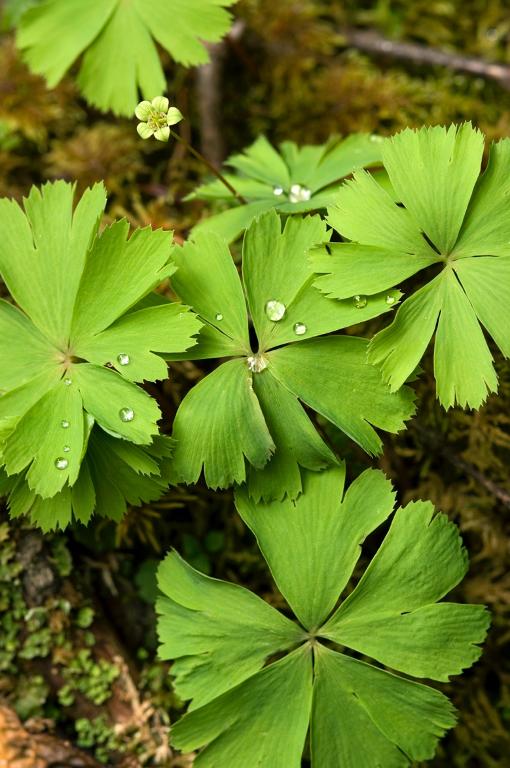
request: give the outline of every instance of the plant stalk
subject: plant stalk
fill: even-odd
[[[209,161],[186,140],[170,128],[170,135],[176,140],[183,144],[192,155],[203,163],[220,181],[241,204],[246,204],[247,200],[241,195],[237,191],[216,167]]]

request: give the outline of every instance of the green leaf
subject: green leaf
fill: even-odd
[[[14,299],[50,341],[60,347],[68,341],[72,312],[78,286],[84,266],[87,252],[96,233],[106,201],[104,185],[97,185],[85,192],[73,215],[72,209],[74,185],[59,181],[52,184],[46,184],[40,190],[33,187],[28,198],[24,200],[26,215],[14,201],[4,199],[0,200],[0,221],[2,228],[2,242],[0,246],[0,273]],[[31,280],[25,279],[29,273]]]
[[[240,154],[232,156],[225,162],[248,177],[272,186],[281,185],[285,187],[289,186],[291,182],[287,165],[282,157],[270,143],[265,136],[261,135],[247,148]]]
[[[0,300],[0,358],[9,362],[0,367],[0,390],[13,390],[40,373],[48,371],[55,366],[51,361],[51,357],[57,354],[56,348],[52,346],[44,336],[22,312],[4,300]]]
[[[275,452],[267,464],[261,470],[249,465],[248,470],[248,482],[249,492],[254,501],[276,499],[282,499],[286,496],[294,500],[302,491],[302,468],[319,471],[337,463],[336,457],[323,441],[296,397],[272,377],[269,370],[253,377],[253,387],[260,404],[264,418],[275,445]]]
[[[188,308],[176,303],[141,309],[123,316],[104,331],[76,345],[76,354],[100,366],[110,364],[125,377],[132,381],[163,379],[167,377],[167,366],[163,359],[154,352],[169,351],[180,354],[197,342],[192,336],[200,331],[201,324]]]
[[[341,141],[336,137],[322,145],[298,147],[294,142],[283,142],[277,151],[264,136],[260,136],[240,154],[231,157],[225,162],[237,170],[238,174],[227,174],[227,178],[239,195],[246,199],[247,203],[211,216],[195,226],[194,232],[207,230],[216,232],[231,243],[260,213],[271,209],[291,215],[323,209],[334,202],[339,186],[339,181],[357,169],[381,161],[381,146],[366,134],[354,134]],[[224,186],[216,181],[197,187],[193,196],[204,199],[222,199],[233,200],[233,195],[226,190]],[[292,194],[294,185],[305,192],[303,196]]]
[[[280,660],[265,659],[261,642],[270,643],[275,635],[266,622],[278,615],[273,609],[263,612],[256,597],[252,610],[245,590],[232,584],[230,596],[226,584],[199,575],[172,554],[165,563],[164,589],[171,597],[160,602],[165,624],[159,621],[164,657],[173,659],[179,689],[196,703],[172,729],[173,745],[185,752],[200,750],[194,763],[206,768],[226,765],[243,768],[300,766],[310,716],[312,768],[336,768],[340,763],[351,768],[404,768],[413,761],[431,758],[438,740],[455,722],[453,706],[440,692],[330,649],[325,641],[345,645],[410,674],[444,680],[476,660],[489,622],[484,607],[437,602],[463,577],[468,563],[456,527],[425,502],[413,503],[398,512],[377,554],[341,606],[334,610],[341,593],[353,577],[364,541],[391,513],[395,499],[389,484],[380,471],[368,470],[353,483],[343,497],[344,466],[306,475],[304,493],[297,500],[255,505],[244,488],[236,490],[236,507],[255,534],[279,588],[307,631],[299,630],[278,648],[294,649]],[[245,662],[253,655],[259,665]],[[197,706],[196,695],[207,703]],[[313,682],[313,708],[309,708]]]
[[[510,256],[496,257],[479,257],[475,259],[464,259],[454,262],[454,269],[478,318],[506,357],[510,357],[510,335],[508,331],[510,324]]]
[[[307,732],[312,692],[312,671],[311,654],[306,647],[290,654],[204,706],[185,715],[173,728],[173,744],[185,753],[207,744],[194,761],[196,768],[215,768],[220,765],[236,768],[254,768],[265,765],[275,768],[301,768],[301,757]]]
[[[315,631],[330,613],[337,601],[339,593],[343,590],[359,558],[361,545],[365,538],[392,513],[396,495],[391,492],[391,486],[382,473],[374,470],[367,470],[352,484],[342,500],[345,469],[343,465],[323,473],[309,472],[304,475],[303,494],[294,502],[288,500],[278,503],[256,504],[243,489],[236,491],[236,507],[240,515],[256,536],[258,544],[270,568],[275,582],[301,623],[310,631]],[[313,535],[314,546],[310,546],[310,531]]]
[[[454,251],[457,258],[463,258],[487,254],[510,255],[510,227],[508,215],[508,197],[510,190],[510,141],[504,139],[492,145],[486,171],[478,181],[468,208]]]
[[[301,342],[269,352],[267,356],[272,374],[297,397],[334,424],[371,455],[381,452],[382,444],[373,426],[395,433],[403,428],[405,422],[414,412],[413,391],[405,387],[392,395],[382,382],[378,370],[366,363],[367,341],[349,336],[331,336],[326,338]]]
[[[45,76],[50,87],[54,87],[80,55],[84,54],[77,82],[88,101],[104,110],[112,109],[116,114],[132,115],[138,101],[138,88],[145,98],[152,98],[163,91],[166,81],[157,50],[155,40],[177,61],[188,66],[208,62],[208,53],[202,41],[217,42],[228,31],[232,18],[225,8],[233,4],[236,0],[137,0],[127,3],[122,0],[77,0],[71,6],[67,0],[46,0],[22,15],[17,37],[17,43],[32,71]],[[60,41],[56,51],[55,40]]]
[[[510,141],[504,140],[493,147],[487,171],[479,178],[483,144],[483,136],[468,124],[447,129],[438,126],[417,131],[406,130],[384,143],[383,158],[398,204],[367,174],[356,174],[354,181],[345,184],[338,194],[338,205],[330,209],[329,221],[341,234],[354,242],[334,245],[331,257],[322,251],[312,257],[313,268],[323,275],[314,284],[327,295],[344,300],[353,290],[357,295],[373,293],[396,284],[436,262],[442,270],[434,276],[426,273],[427,282],[404,302],[391,325],[377,334],[369,346],[369,360],[381,369],[384,378],[394,391],[414,372],[436,329],[434,364],[438,397],[446,409],[457,403],[464,407],[478,408],[498,385],[491,356],[479,323],[487,329],[505,355],[510,354],[508,342],[508,277],[510,201],[508,194],[510,163]]]
[[[313,707],[311,730],[312,765],[322,768],[336,768],[341,764],[343,768],[375,768],[379,766],[397,768],[409,766],[411,761],[430,759],[434,754],[438,739],[455,724],[454,710],[447,698],[438,691],[391,674],[360,661],[337,653],[323,646],[317,646],[315,651]]]
[[[330,253],[319,248],[311,254],[310,263],[314,271],[323,275],[313,282],[315,286],[330,298],[346,299],[355,295],[372,295],[392,288],[417,272],[439,261],[439,257],[431,255],[414,255],[411,259],[407,253],[400,253],[395,250],[353,243],[334,243],[328,246]]]
[[[477,408],[485,401],[489,392],[497,390],[497,378],[492,362],[492,357],[477,319],[475,311],[452,270],[442,272],[442,307],[437,327],[434,354],[434,370],[437,386],[438,399],[446,409],[457,403],[462,407],[470,406]],[[477,378],[471,376],[472,371],[477,371]]]
[[[51,389],[55,386],[61,377],[61,373],[57,368],[48,366],[43,372],[18,387],[7,392],[0,397],[0,424],[4,421],[14,422],[14,426],[17,419],[22,416],[39,400]]]
[[[26,481],[25,473],[11,477],[7,488],[9,513],[12,518],[27,514],[32,525],[38,526],[45,532],[59,528],[64,529],[73,519],[86,525],[94,514],[119,521],[125,513],[128,503],[134,506],[158,499],[168,483],[160,477],[163,465],[171,452],[172,442],[169,438],[158,437],[150,447],[140,447],[110,436],[96,426],[92,430],[86,449],[86,455],[81,464],[78,477],[71,489],[66,484],[61,491],[50,498],[43,499],[32,491]]]
[[[265,465],[274,449],[274,445],[252,385],[252,376],[244,360],[236,359],[223,364],[201,381],[186,395],[179,408],[174,421],[173,436],[177,442],[171,472],[177,482],[196,483],[203,469],[206,483],[212,488],[227,487],[235,483],[243,483],[246,477],[245,458],[255,467],[261,467]]]
[[[241,232],[247,228],[254,219],[262,213],[274,207],[274,200],[263,199],[243,205],[239,205],[212,215],[199,221],[192,230],[193,236],[209,232],[216,235],[229,243],[237,239]]]
[[[459,126],[451,126],[446,130],[440,126],[422,128],[418,132],[407,128],[383,144],[383,161],[397,195],[411,215],[417,228],[422,228],[440,253],[447,254],[453,249],[463,222],[473,189],[479,175],[484,145],[483,135],[468,123]]]
[[[356,324],[390,310],[397,301],[400,294],[396,291],[392,296],[392,302],[388,303],[386,294],[373,297],[361,307],[352,298],[342,303],[327,299],[313,285],[314,280],[309,261],[309,254],[316,246],[327,241],[329,237],[322,219],[318,215],[300,219],[296,217],[287,219],[282,233],[280,219],[272,210],[254,221],[246,233],[243,246],[243,276],[248,304],[257,334],[260,350],[268,350],[286,343],[300,341]],[[267,316],[266,305],[271,299],[281,302],[285,308],[285,315],[275,323]]]
[[[224,9],[233,5],[237,0],[149,0],[135,0],[136,9],[159,44],[168,51],[174,60],[186,66],[208,63],[209,57],[203,42],[218,42],[228,31],[232,22],[232,16]]]
[[[160,412],[156,403],[145,391],[129,382],[115,371],[84,363],[72,367],[73,380],[80,392],[84,408],[103,428],[135,443],[146,444],[151,442],[153,435],[157,433],[157,422],[160,417]]]
[[[0,348],[9,362],[0,373],[0,454],[8,474],[21,474],[27,489],[18,491],[13,506],[30,514],[45,528],[52,528],[51,513],[55,511],[54,525],[64,526],[71,518],[73,509],[78,520],[87,521],[95,507],[105,510],[108,516],[122,517],[128,500],[134,503],[165,489],[166,479],[159,483],[131,478],[140,469],[129,466],[124,486],[116,488],[108,462],[89,456],[88,436],[94,419],[115,437],[150,445],[158,431],[159,410],[155,402],[141,389],[129,382],[166,377],[167,367],[161,354],[183,354],[196,340],[192,337],[202,326],[196,317],[184,306],[148,296],[153,288],[176,268],[169,260],[172,243],[171,233],[148,229],[135,231],[127,241],[128,223],[118,222],[98,236],[99,220],[105,204],[105,190],[100,184],[85,192],[73,210],[74,186],[59,182],[32,190],[25,202],[25,211],[10,201],[0,200],[0,222],[4,224],[6,236],[0,247],[0,271],[19,308],[0,301]],[[119,446],[108,449],[120,462],[121,475],[133,451]],[[148,474],[159,473],[160,462],[142,458]],[[101,467],[105,477],[99,478],[96,465]],[[53,505],[44,502],[59,494]]]
[[[117,4],[117,0],[108,0],[104,2],[97,0],[76,0],[72,5],[62,0],[46,0],[28,11],[22,18],[17,37],[17,44],[24,53],[24,59],[33,71],[46,77],[49,87],[54,88],[78,56],[92,43],[108,20]],[[59,45],[55,46],[55,40],[59,40]]]
[[[248,305],[261,349],[266,349],[279,343],[279,335],[280,325],[270,320],[266,311],[266,303],[271,300],[276,300],[288,308],[311,279],[311,271],[306,258],[310,249],[328,240],[325,223],[317,216],[303,219],[293,218],[288,219],[282,234],[280,217],[272,210],[263,215],[253,223],[246,233],[243,245],[243,277]],[[303,321],[307,318],[299,318]]]
[[[138,95],[139,88],[143,95],[151,97],[166,90],[166,83],[159,56],[148,27],[143,22],[136,1],[132,3],[116,2],[116,7],[102,30],[86,50],[77,79],[77,84],[85,98],[89,103],[104,111],[111,111],[118,115],[131,116],[139,100]]]
[[[416,368],[424,353],[434,333],[441,309],[441,274],[421,288],[400,306],[391,325],[379,332],[370,342],[368,349],[368,361],[380,368],[384,381],[388,383],[392,392],[397,391]]]
[[[188,241],[183,247],[173,249],[172,256],[178,269],[172,279],[172,285],[179,296],[197,312],[202,320],[227,337],[237,348],[237,354],[249,354],[250,346],[248,331],[248,319],[243,291],[235,265],[225,242],[215,235],[205,232],[197,235],[193,241]]]
[[[345,237],[359,243],[401,253],[408,253],[410,262],[416,264],[416,272],[420,267],[420,261],[414,262],[415,255],[435,260],[437,255],[428,244],[408,211],[396,205],[391,197],[368,172],[360,171],[354,174],[352,181],[348,181],[341,187],[336,196],[334,205],[328,208],[328,223]]]
[[[171,552],[158,569],[158,584],[165,597],[158,600],[157,609],[159,615],[158,630],[160,640],[159,657],[165,659],[177,659],[172,666],[175,690],[180,697],[193,699],[189,710],[195,710],[253,675],[263,667],[266,659],[280,651],[292,648],[303,640],[304,632],[299,627],[252,593],[242,587],[205,576],[188,565],[176,552]]]
[[[483,606],[456,605],[447,603],[434,604],[458,584],[467,571],[467,556],[455,526],[443,514],[436,514],[431,502],[414,502],[397,511],[387,536],[357,586],[320,631],[321,635],[413,676],[445,681],[474,663],[482,651],[475,645],[484,639],[490,619]]]
[[[27,481],[30,488],[44,498],[50,497],[61,491],[67,481],[71,486],[78,477],[81,460],[84,437],[81,394],[75,388],[66,386],[62,379],[58,384],[34,404],[17,423],[16,428],[6,441],[3,451],[3,461],[8,474],[16,474],[28,467]]]
[[[372,135],[360,133],[353,134],[325,149],[317,165],[309,176],[303,178],[302,181],[314,191],[321,189],[351,174],[356,170],[382,162],[382,143],[374,139]]]
[[[121,315],[129,310],[141,299],[176,269],[169,261],[172,242],[172,233],[164,230],[153,230],[149,227],[137,230],[127,239],[129,228],[128,221],[116,222],[102,232],[101,236],[97,238],[88,256],[75,303],[72,326],[71,342],[75,345],[105,329]]]

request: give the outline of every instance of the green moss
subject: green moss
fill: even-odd
[[[76,693],[80,693],[96,705],[101,705],[110,698],[112,685],[119,675],[119,670],[112,664],[104,659],[94,660],[91,653],[90,649],[81,649],[77,654],[62,671],[65,683],[58,693],[59,702],[64,706],[70,706],[74,701]]]

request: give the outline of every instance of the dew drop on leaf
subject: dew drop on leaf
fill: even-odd
[[[273,189],[273,194],[276,196],[280,196],[282,195],[284,190],[283,189],[281,186],[275,186]]]
[[[123,407],[125,408],[120,409],[119,414],[121,421],[125,422],[129,422],[133,421],[135,415],[133,410],[132,409],[128,407]]]
[[[70,424],[70,422],[69,421],[64,419],[64,420],[61,421],[61,426],[64,430],[65,429],[69,428]]]
[[[396,297],[390,294],[389,293],[386,297],[386,303],[387,305],[391,305],[395,303],[396,299]]]
[[[257,354],[247,358],[247,364],[250,371],[255,373],[259,373],[269,366],[267,360],[263,355]]]
[[[72,379],[68,377],[64,379],[64,383],[66,386],[70,386],[72,383]]]
[[[122,366],[127,366],[130,362],[130,358],[128,354],[124,353],[120,353],[119,355],[118,353],[117,359],[118,363]]]
[[[65,470],[68,466],[69,463],[67,459],[63,457],[58,457],[55,461],[54,463],[55,467],[59,470]]]
[[[307,331],[307,327],[304,323],[300,322],[296,322],[293,327],[294,333],[299,336],[304,335]]]
[[[70,446],[66,445],[63,448],[63,452],[66,453],[70,452]]]
[[[223,314],[218,312],[219,313],[216,313],[215,318],[218,322],[219,321],[223,320]]]
[[[292,203],[296,203],[310,200],[311,196],[311,190],[298,184],[293,184],[290,188],[289,201]]]
[[[359,295],[355,295],[353,298],[353,302],[355,307],[360,309],[366,307],[367,303],[367,297],[365,296]]]
[[[285,315],[286,311],[286,307],[283,303],[276,300],[268,300],[265,305],[265,313],[269,320],[276,322],[282,320]]]

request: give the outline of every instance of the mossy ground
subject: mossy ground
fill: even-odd
[[[21,523],[9,524],[4,510],[0,527],[0,694],[14,706],[22,719],[42,722],[93,753],[103,765],[181,765],[165,745],[169,724],[183,706],[173,695],[166,665],[156,663],[153,601],[155,564],[172,545],[199,569],[245,584],[276,604],[281,604],[254,543],[233,511],[231,493],[213,493],[202,486],[171,490],[159,503],[131,512],[118,526],[102,521],[43,539]],[[345,45],[345,29],[364,26],[397,40],[419,43],[510,64],[510,17],[505,0],[438,0],[359,2],[352,0],[239,0],[237,38],[225,46],[221,84],[221,134],[226,151],[240,150],[262,131],[275,141],[320,142],[331,134],[363,130],[388,134],[404,126],[470,120],[492,138],[510,135],[510,92],[493,81],[444,68],[418,67],[405,62],[370,58]],[[499,359],[500,390],[479,413],[442,410],[435,399],[430,358],[418,383],[419,411],[408,431],[386,441],[385,455],[378,463],[396,483],[402,503],[412,498],[429,498],[459,524],[472,559],[470,571],[455,598],[489,604],[494,622],[480,663],[447,688],[460,712],[458,727],[445,739],[432,766],[499,768],[510,764],[510,477],[510,364]],[[133,121],[114,119],[90,110],[80,99],[70,78],[51,93],[23,67],[7,33],[0,41],[0,194],[22,197],[33,183],[60,177],[77,180],[79,188],[103,178],[111,196],[106,217],[126,216],[134,226],[148,223],[173,229],[179,239],[206,210],[202,202],[182,202],[204,171],[180,146],[139,141]],[[199,145],[204,128],[196,100],[196,73],[168,68],[169,93],[188,118],[180,127]],[[180,399],[203,371],[200,364],[175,364],[172,379],[158,387],[167,430]],[[354,476],[371,462],[333,432]]]

